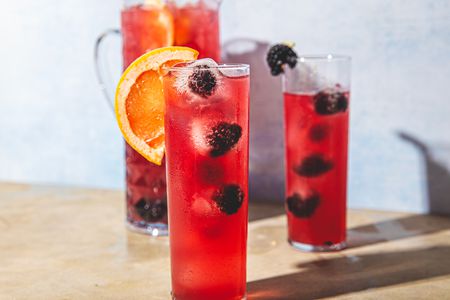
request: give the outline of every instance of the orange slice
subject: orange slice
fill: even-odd
[[[133,62],[124,72],[121,77],[116,90],[115,103],[116,118],[121,131],[128,144],[148,160],[160,166],[165,150],[164,131],[164,96],[161,70],[163,66],[172,65],[179,62],[184,62],[194,60],[199,56],[197,51],[187,47],[166,47],[153,50],[143,55]]]

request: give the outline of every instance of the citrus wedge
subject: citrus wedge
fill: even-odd
[[[187,47],[165,47],[153,50],[143,55],[137,59],[125,70],[120,79],[116,90],[115,103],[115,108],[116,118],[121,131],[127,143],[149,161],[154,163],[160,165],[163,158],[165,149],[164,132],[164,99],[162,77],[161,71],[164,66],[170,66],[180,62],[195,60],[198,55],[197,51]]]

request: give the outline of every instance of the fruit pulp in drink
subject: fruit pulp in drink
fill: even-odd
[[[241,299],[245,298],[246,278],[246,249],[248,202],[248,152],[249,76],[227,77],[218,72],[214,76],[220,77],[220,85],[212,96],[199,96],[188,90],[186,82],[181,79],[184,75],[177,71],[171,71],[164,79],[164,90],[166,101],[165,124],[168,191],[172,286],[172,292],[175,299],[215,300]]]
[[[125,142],[126,180],[127,216],[128,223],[134,228],[144,232],[149,231],[154,235],[163,235],[167,233],[167,212],[165,163],[159,166],[149,162]],[[171,45],[173,32],[173,22],[171,14],[166,7],[135,5],[125,8],[122,12],[123,58],[124,69],[141,55],[152,49]]]
[[[284,93],[285,116],[286,186],[286,208],[288,220],[288,235],[291,242],[320,247],[327,247],[344,242],[346,237],[346,192],[348,137],[348,107],[349,91],[324,91],[319,93],[305,94]]]
[[[195,4],[189,3],[182,6],[178,5],[172,2],[169,2],[169,7],[173,15],[174,21],[174,45],[179,46],[186,46],[195,49],[199,52],[199,58],[211,58],[216,61],[220,61],[220,47],[219,24],[219,12],[217,8],[212,8],[204,1],[199,1]]]

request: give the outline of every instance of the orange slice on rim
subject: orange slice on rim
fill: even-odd
[[[180,62],[195,60],[198,55],[197,51],[187,47],[166,47],[153,50],[143,55],[137,59],[125,70],[120,79],[116,90],[115,103],[115,111],[118,124],[123,135],[128,144],[148,160],[160,166],[165,150],[164,131],[164,97],[161,71],[162,67],[173,65]]]

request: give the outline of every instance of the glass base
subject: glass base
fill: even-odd
[[[346,241],[344,241],[339,243],[328,245],[313,245],[301,243],[290,240],[288,240],[289,244],[294,248],[301,251],[308,252],[328,252],[337,251],[345,249],[347,245]]]
[[[163,223],[154,223],[138,222],[130,220],[127,220],[127,228],[132,231],[149,235],[156,237],[161,236],[168,236],[168,225]]]
[[[174,300],[183,300],[181,299],[176,299],[178,298],[174,297],[172,291],[171,294],[171,299]],[[244,295],[244,297],[238,300],[247,300],[247,295]]]

